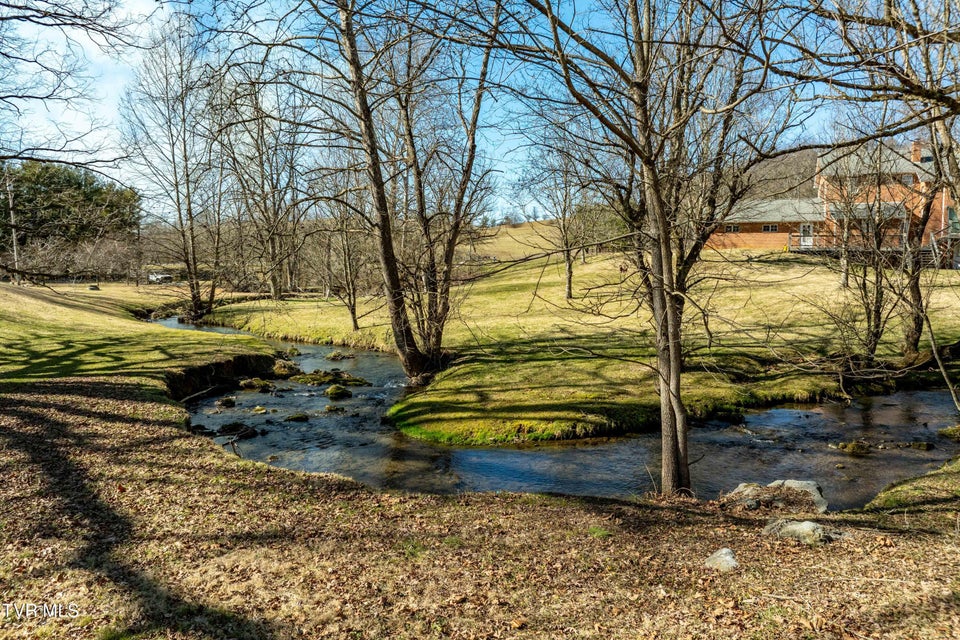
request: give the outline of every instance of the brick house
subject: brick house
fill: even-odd
[[[710,237],[709,246],[716,249],[748,249],[789,250],[791,246],[813,246],[813,239],[824,234],[827,228],[823,203],[817,198],[761,200],[743,202],[725,221],[723,226]]]
[[[824,202],[828,233],[834,236],[833,243],[838,245],[846,234],[849,242],[856,246],[864,234],[881,234],[884,246],[892,248],[902,247],[908,237],[920,237],[923,245],[931,250],[952,248],[953,238],[960,230],[955,205],[947,189],[935,189],[933,158],[929,150],[917,141],[908,146],[899,147],[880,145],[849,150],[832,151],[820,156],[815,181],[820,199]],[[930,214],[925,226],[921,228],[923,209],[929,204]]]
[[[818,251],[829,253],[845,243],[851,247],[862,246],[869,239],[880,237],[883,248],[895,250],[903,246],[906,238],[919,236],[926,251],[942,266],[953,266],[960,241],[960,226],[955,205],[947,189],[933,189],[933,158],[922,144],[916,142],[903,148],[878,144],[853,150],[834,150],[818,156],[814,182],[818,196],[804,199],[746,201],[728,217],[723,226],[714,233],[709,245],[714,248],[780,249],[790,251]],[[923,207],[928,201],[931,207],[929,219],[923,229],[919,228]]]

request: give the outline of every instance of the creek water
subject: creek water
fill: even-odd
[[[230,436],[214,436],[214,440],[247,458],[290,469],[341,474],[371,486],[421,492],[508,491],[628,498],[654,489],[659,480],[659,434],[651,433],[611,439],[513,447],[469,448],[434,445],[411,439],[381,420],[387,409],[405,393],[403,371],[394,355],[322,346],[274,342],[279,350],[295,346],[302,354],[293,358],[304,371],[339,369],[370,381],[370,387],[352,387],[353,397],[332,402],[322,395],[323,388],[277,380],[274,392],[240,391],[227,394],[236,398],[236,407],[219,407],[213,397],[189,406],[193,424],[214,431],[235,421],[259,430],[262,435],[229,445]],[[691,476],[698,497],[708,500],[733,489],[741,482],[769,483],[779,478],[819,481],[832,510],[861,507],[889,483],[930,471],[960,452],[959,444],[937,435],[937,430],[957,423],[956,412],[946,391],[912,391],[858,399],[851,404],[794,405],[746,413],[741,423],[709,422],[695,426],[690,433]],[[839,441],[863,440],[875,446],[869,455],[854,458],[834,448]],[[236,333],[233,329],[192,326],[169,319],[158,322],[171,328]],[[325,357],[336,350],[355,356],[334,363]],[[284,421],[295,412],[308,414],[307,422]],[[909,447],[906,443],[931,443],[930,451]]]

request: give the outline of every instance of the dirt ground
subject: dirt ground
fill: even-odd
[[[185,413],[137,379],[69,378],[1,388],[0,405],[0,638],[641,638],[960,638],[960,504],[956,491],[918,492],[910,503],[872,512],[801,516],[838,527],[848,534],[842,540],[816,548],[760,534],[773,512],[732,509],[716,502],[647,499],[635,502],[510,494],[431,496],[372,491],[342,478],[281,470],[241,460],[181,427]],[[703,567],[704,560],[721,546],[732,548],[741,567],[724,575]]]

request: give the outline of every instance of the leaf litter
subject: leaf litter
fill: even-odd
[[[286,471],[239,459],[182,428],[184,411],[160,397],[148,380],[115,378],[66,378],[3,388],[0,406],[0,603],[75,605],[78,615],[18,617],[12,609],[0,621],[0,638],[721,638],[948,638],[960,636],[960,501],[955,497],[904,509],[820,515],[788,500],[785,513],[731,509],[721,501],[648,497],[627,501],[516,494],[415,495],[370,490],[342,477]],[[794,513],[846,531],[844,540],[816,548],[760,535],[768,518]],[[703,567],[703,560],[722,546],[734,549],[741,568],[723,576]]]

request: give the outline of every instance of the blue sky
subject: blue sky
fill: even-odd
[[[75,39],[87,61],[87,70],[90,81],[89,101],[66,106],[38,104],[23,114],[21,125],[25,131],[53,131],[57,128],[78,132],[94,129],[87,141],[90,145],[103,147],[103,157],[119,156],[119,103],[127,85],[132,79],[141,54],[136,48],[119,51],[106,51],[80,33]],[[488,146],[488,158],[498,172],[500,192],[494,203],[492,214],[496,218],[507,214],[517,218],[524,203],[515,203],[511,187],[519,170],[523,155],[522,145],[526,143],[517,131],[518,125],[512,112],[519,105],[501,96],[497,102],[488,102],[487,111],[495,120],[482,134]],[[167,10],[153,0],[125,0],[121,5],[121,16],[134,22],[133,34],[145,38],[151,27],[146,16]],[[23,35],[54,46],[62,46],[62,36],[48,31],[24,31]],[[207,0],[199,0],[192,5],[194,12],[209,6]],[[525,203],[529,213],[532,203]]]
[[[46,47],[62,52],[68,48],[82,60],[84,71],[85,99],[67,104],[33,101],[21,114],[18,122],[19,128],[36,138],[85,135],[82,145],[88,148],[103,147],[102,158],[113,157],[119,154],[118,109],[120,99],[140,58],[140,52],[132,48],[120,50],[105,48],[82,32],[67,32],[66,36],[57,30],[22,24],[17,31],[24,40],[39,47]],[[161,10],[155,0],[126,0],[121,5],[118,18],[131,22],[131,33],[136,37],[144,37],[149,29],[147,16]]]

